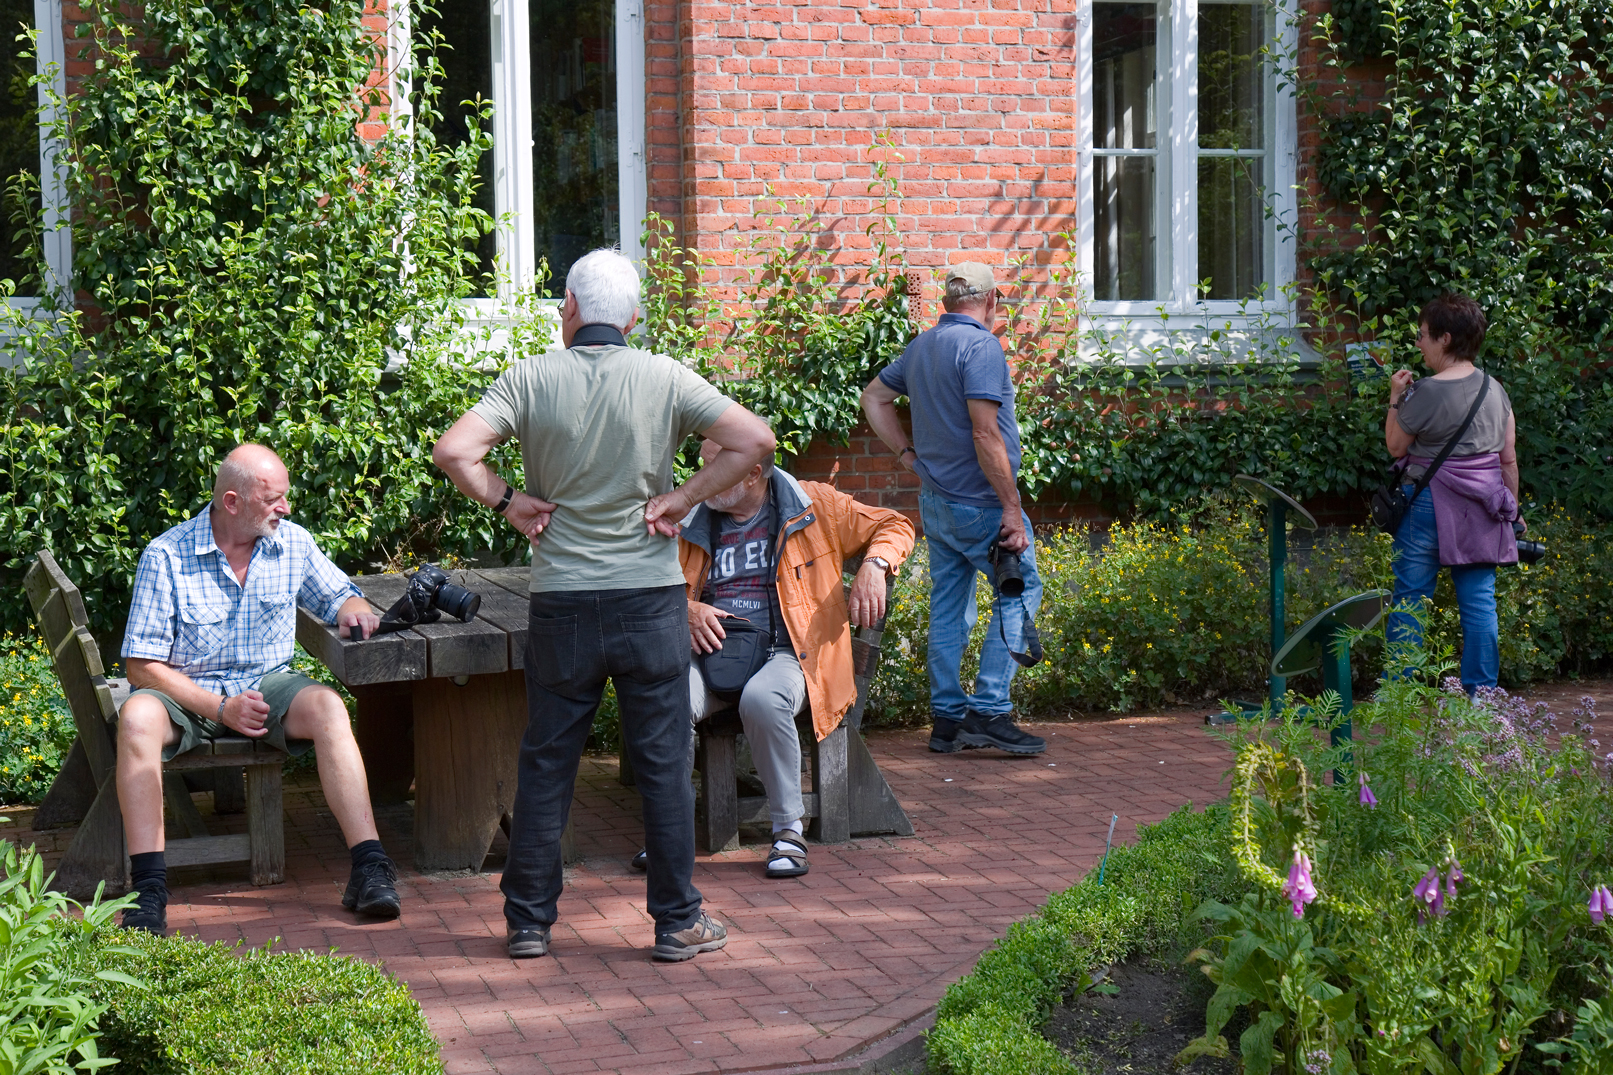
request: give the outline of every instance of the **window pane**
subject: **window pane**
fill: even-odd
[[[1155,158],[1148,156],[1094,157],[1095,255],[1093,299],[1100,301],[1143,300],[1155,298]]]
[[[32,177],[29,198],[31,213],[37,221],[40,205],[38,183],[40,160],[40,136],[37,114],[37,92],[29,82],[35,72],[34,60],[22,55],[27,44],[14,39],[33,25],[34,11],[33,0],[0,0],[0,109],[0,173],[6,194],[0,205],[0,277],[19,282],[37,268],[36,254],[29,248],[30,234],[11,219],[16,205],[10,196],[13,177],[23,172]],[[37,284],[19,288],[19,294],[37,294]]]
[[[534,232],[538,251],[547,256],[551,272],[549,288],[554,295],[564,294],[564,279],[572,263],[592,249],[616,244],[620,237],[617,160],[617,106],[613,0],[532,0],[530,5],[534,200]]]
[[[440,4],[441,14],[428,15],[422,11],[417,30],[423,41],[433,30],[442,34],[446,46],[437,53],[445,75],[438,106],[443,115],[432,131],[440,145],[460,145],[468,140],[471,112],[460,103],[480,96],[484,102],[493,99],[492,74],[490,0],[457,0],[453,3]],[[482,155],[477,170],[479,185],[473,204],[495,218],[494,157],[490,149]],[[479,272],[489,274],[493,271],[496,246],[496,236],[491,232],[481,237],[477,247]],[[473,294],[486,297],[486,288],[478,288]]]
[[[1202,4],[1199,8],[1199,144],[1201,148],[1256,149],[1265,147],[1264,81],[1265,8],[1259,4]]]
[[[1098,148],[1154,148],[1156,144],[1156,72],[1157,10],[1154,4],[1095,3],[1093,7],[1094,29],[1094,146]]]
[[[1253,297],[1264,279],[1265,213],[1261,179],[1262,157],[1201,157],[1199,161],[1199,278],[1210,282],[1200,297],[1207,299],[1239,300]]]

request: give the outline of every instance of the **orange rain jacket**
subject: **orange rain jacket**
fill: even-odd
[[[803,669],[816,736],[820,741],[835,729],[856,700],[849,617],[842,581],[842,561],[851,556],[880,556],[897,569],[913,551],[916,531],[902,515],[890,509],[866,506],[827,484],[799,481],[776,468],[772,473],[772,491],[780,507],[783,547],[778,556],[777,588],[782,617]],[[679,552],[689,600],[699,601],[711,557],[710,509],[701,504],[683,520]]]

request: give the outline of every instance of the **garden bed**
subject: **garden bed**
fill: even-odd
[[[1193,1040],[1204,1034],[1206,1005],[1215,988],[1206,977],[1176,961],[1141,958],[1116,965],[1094,988],[1074,995],[1052,1014],[1042,1033],[1085,1072],[1094,1075],[1134,1075],[1141,1072],[1179,1071],[1185,1075],[1233,1075],[1237,1065],[1232,1058],[1198,1057],[1178,1069],[1173,1061]]]
[[[1017,925],[944,997],[927,1047],[932,1070],[960,1075],[1097,1075],[1102,1072],[1169,1070],[1178,1055],[1204,1071],[1273,1075],[1349,1075],[1367,1071],[1592,1075],[1613,1070],[1613,759],[1596,738],[1592,698],[1561,717],[1496,690],[1470,702],[1456,686],[1397,680],[1350,716],[1375,736],[1332,748],[1313,722],[1290,709],[1280,720],[1246,722],[1227,734],[1234,759],[1230,802],[1196,815],[1185,810],[1140,831],[1137,843]],[[1445,672],[1447,661],[1397,647],[1392,665]],[[1340,722],[1335,702],[1322,698],[1315,709],[1324,725]],[[1197,943],[1185,966],[1159,961]],[[1092,988],[1099,969],[1113,963],[1111,981]]]

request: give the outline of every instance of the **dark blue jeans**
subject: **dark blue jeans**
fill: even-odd
[[[561,838],[569,814],[579,762],[608,678],[614,682],[621,718],[623,749],[628,753],[641,795],[648,862],[646,907],[658,933],[675,932],[693,924],[701,912],[702,896],[692,883],[694,856],[694,800],[688,761],[692,731],[689,716],[690,639],[684,586],[531,594],[525,665],[530,721],[520,749],[518,782],[507,863],[501,883],[507,921],[512,930],[552,926],[563,884]]]

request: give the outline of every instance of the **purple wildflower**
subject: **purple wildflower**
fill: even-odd
[[[1613,912],[1613,893],[1604,885],[1599,885],[1593,890],[1588,907],[1590,916],[1595,924],[1601,924],[1605,916]]]
[[[1414,888],[1412,896],[1419,901],[1418,912],[1418,925],[1422,924],[1429,913],[1436,917],[1445,916],[1444,895],[1440,885],[1440,878],[1438,869],[1430,869]]]
[[[1359,803],[1370,808],[1375,808],[1378,803],[1368,784],[1366,774],[1362,772],[1357,774],[1360,787],[1359,796]]]
[[[1457,896],[1456,887],[1457,883],[1465,880],[1459,861],[1452,855],[1447,878],[1447,895],[1453,899]]]
[[[1306,855],[1296,846],[1288,879],[1282,890],[1283,895],[1292,902],[1295,918],[1303,917],[1304,905],[1317,899],[1317,891],[1311,878],[1311,865]]]

